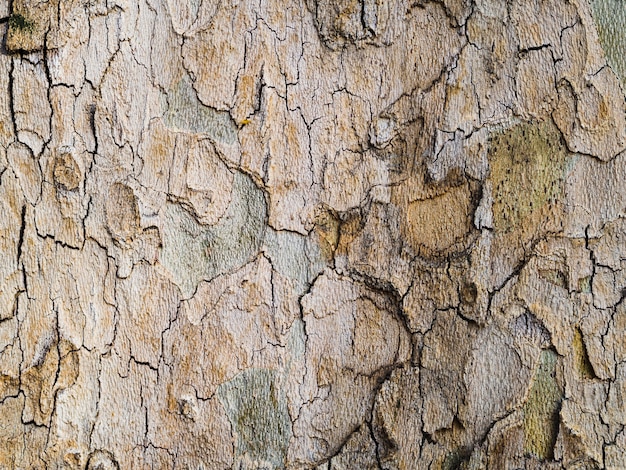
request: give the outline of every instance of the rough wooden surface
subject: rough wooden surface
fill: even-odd
[[[626,5],[619,0],[289,0],[14,0],[0,3],[3,48],[0,54],[0,469],[9,469],[427,469],[626,469],[626,105],[623,90]]]

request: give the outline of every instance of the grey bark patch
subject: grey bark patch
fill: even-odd
[[[237,137],[237,127],[227,111],[220,111],[204,105],[199,100],[189,77],[185,75],[167,95],[167,110],[164,116],[164,120],[167,126],[171,128],[206,134],[214,140],[228,144],[233,144]]]
[[[295,282],[295,288],[299,295],[303,295],[311,282],[325,267],[319,247],[307,237],[293,232],[268,230],[265,237],[264,248],[274,267],[277,271]]]
[[[221,385],[218,390],[217,394],[226,411],[232,426],[237,435],[237,454],[241,463],[239,468],[258,468],[269,469],[284,468],[284,463],[289,440],[291,436],[291,423],[283,388],[278,386],[276,382],[277,377],[274,371],[262,369],[250,369],[243,372],[230,381]]]
[[[172,203],[166,205],[162,230],[163,244],[160,261],[170,272],[186,298],[191,297],[200,281],[211,279],[221,274],[242,266],[259,252],[265,233],[267,210],[265,198],[262,192],[246,174],[235,173],[233,185],[233,195],[227,211],[215,226],[203,226],[186,210],[180,205]]]
[[[541,348],[547,348],[551,343],[551,337],[550,333],[542,322],[529,311],[526,311],[511,322],[511,329],[514,335],[518,337],[522,337]]]
[[[200,5],[200,0],[191,0],[189,1],[191,10],[193,17],[197,17]]]

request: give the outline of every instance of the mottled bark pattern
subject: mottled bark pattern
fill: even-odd
[[[626,459],[626,105],[623,90],[626,5],[616,0],[91,0],[14,0],[0,4],[0,273],[0,468],[5,469],[448,469],[624,469]]]

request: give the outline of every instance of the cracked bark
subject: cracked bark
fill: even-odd
[[[622,55],[626,10],[618,0],[433,0],[188,1],[14,0],[0,4],[0,363],[0,468],[87,468],[387,469],[622,468],[626,459],[626,301],[626,66]]]

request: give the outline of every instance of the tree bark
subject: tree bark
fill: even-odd
[[[241,469],[623,469],[626,461],[626,105],[623,91],[626,6],[616,0],[296,0],[14,0],[0,5],[3,46],[0,65],[0,469],[236,468]]]

